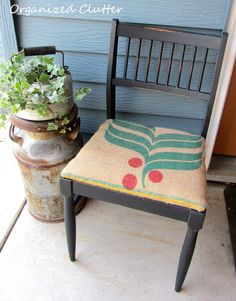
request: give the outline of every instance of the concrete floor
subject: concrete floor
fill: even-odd
[[[209,167],[207,178],[210,181],[222,182],[227,183],[236,183],[236,157],[232,156],[214,155],[213,155],[210,166]]]
[[[12,144],[7,137],[7,133],[0,128],[0,181],[1,185],[0,204],[0,251],[5,239],[13,220],[14,220],[18,210],[22,203],[25,197],[24,189],[23,184],[16,160],[13,155],[12,148]]]
[[[65,242],[64,223],[50,224],[42,223],[33,219],[25,208],[17,222],[0,255],[0,300],[5,301],[38,301],[75,301],[124,301],[185,300],[189,301],[236,300],[235,272],[223,197],[224,185],[208,184],[209,207],[204,227],[199,236],[191,266],[181,293],[175,293],[174,288],[175,275],[180,251],[186,228],[184,223],[135,210],[95,200],[89,200],[85,208],[77,217],[77,261],[73,263],[69,261]],[[15,163],[12,163],[11,177],[5,177],[6,169],[0,169],[0,180],[8,182],[8,188],[12,186],[12,179],[14,179],[14,190],[19,192],[22,186]],[[9,210],[13,213],[13,206],[3,206],[5,201],[9,199],[9,195],[3,195],[7,190],[1,186],[0,208],[6,216]],[[10,152],[2,151],[1,165],[9,158]]]
[[[210,205],[204,227],[200,234],[191,266],[182,293],[175,293],[173,288],[179,253],[185,232],[185,224],[139,211],[91,199],[84,210],[77,218],[77,255],[78,261],[74,263],[69,262],[65,243],[64,224],[49,224],[41,223],[33,219],[25,208],[7,242],[0,256],[0,300],[8,301],[29,300],[57,301],[64,300],[98,301],[125,300],[192,300],[235,300],[236,292],[234,267],[229,238],[224,205],[222,195],[223,187],[213,184],[208,187]]]

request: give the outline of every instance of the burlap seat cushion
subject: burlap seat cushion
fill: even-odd
[[[77,156],[65,167],[61,174],[64,177],[91,185],[138,196],[158,201],[177,205],[201,211],[206,209],[205,191],[206,187],[206,175],[204,163],[204,139],[200,136],[191,134],[187,132],[163,128],[152,128],[129,122],[120,120],[108,120],[102,124],[97,132],[81,150]]]

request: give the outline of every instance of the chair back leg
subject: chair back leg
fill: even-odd
[[[181,289],[187,273],[191,261],[195,246],[198,233],[198,231],[195,231],[188,227],[187,233],[184,242],[180,256],[177,273],[175,287],[176,292],[179,292]]]
[[[205,212],[201,212],[191,211],[188,221],[188,229],[186,235],[181,252],[177,271],[175,286],[175,291],[178,292],[181,290],[184,281],[189,268],[195,247],[196,242],[199,230],[201,229],[204,221],[205,216]]]

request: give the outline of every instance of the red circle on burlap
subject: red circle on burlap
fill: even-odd
[[[160,171],[156,170],[152,170],[149,174],[149,178],[152,182],[157,183],[161,182],[163,178],[163,175]]]
[[[143,163],[143,162],[140,158],[136,157],[132,157],[134,158],[129,159],[128,164],[132,167],[136,168],[141,166]]]
[[[132,174],[126,174],[123,178],[122,182],[124,187],[128,189],[134,189],[137,184],[137,180],[136,176],[135,176]]]

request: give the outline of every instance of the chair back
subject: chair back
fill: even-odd
[[[223,33],[222,37],[206,34],[193,33],[152,25],[120,22],[116,19],[113,19],[110,41],[110,47],[107,78],[107,117],[115,120],[116,114],[116,86],[136,87],[140,88],[163,91],[169,93],[182,95],[205,101],[207,102],[207,112],[203,129],[202,135],[206,136],[212,111],[227,38],[227,34]],[[117,73],[118,57],[118,49],[121,49],[121,53],[123,58],[123,66],[119,66],[119,72],[122,67],[122,72]]]

